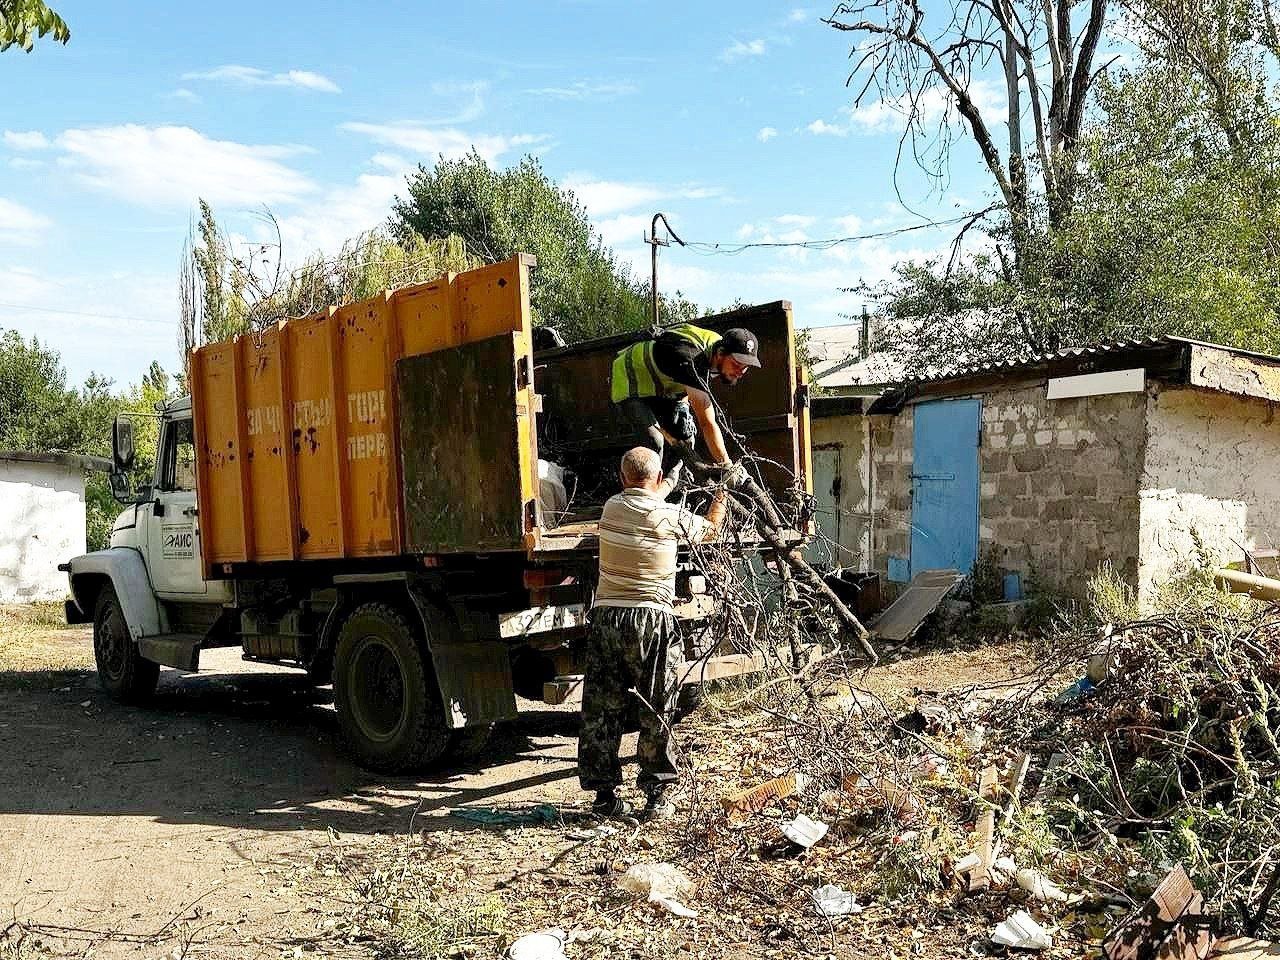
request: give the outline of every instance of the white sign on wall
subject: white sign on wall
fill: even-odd
[[[1145,388],[1145,368],[1134,368],[1124,370],[1048,379],[1046,399],[1052,400],[1130,392],[1142,392]]]

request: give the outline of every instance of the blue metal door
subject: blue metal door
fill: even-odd
[[[914,407],[912,494],[911,575],[933,569],[953,569],[965,574],[971,573],[977,556],[979,505],[978,447],[981,416],[980,400],[975,399],[926,402]]]

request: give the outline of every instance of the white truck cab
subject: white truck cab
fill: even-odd
[[[135,501],[118,518],[112,532],[111,547],[136,550],[143,558],[155,596],[163,600],[189,601],[219,604],[231,599],[228,581],[206,581],[202,574],[200,556],[200,529],[196,490],[195,451],[190,398],[182,398],[166,405],[160,416],[155,472],[151,485],[135,492]]]

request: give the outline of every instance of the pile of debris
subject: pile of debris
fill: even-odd
[[[496,957],[515,945],[520,956],[586,958],[634,954],[711,957],[871,954],[888,956],[1001,955],[1013,947],[1045,957],[1077,957],[1102,948],[1110,960],[1145,957],[1265,956],[1276,947],[1250,938],[1280,935],[1280,910],[1270,909],[1280,876],[1280,608],[1212,593],[1167,614],[1122,623],[1066,627],[1034,657],[1023,647],[990,654],[1017,664],[984,681],[958,686],[917,674],[915,689],[836,651],[798,670],[716,692],[677,731],[682,753],[681,816],[655,824],[595,824],[585,807],[539,807],[445,846],[441,834],[387,838],[383,847],[326,853],[327,869],[350,877],[364,938],[377,929],[415,930],[420,942],[451,940],[456,955]],[[384,953],[430,956],[420,948]]]

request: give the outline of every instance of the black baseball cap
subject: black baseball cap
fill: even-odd
[[[744,366],[758,368],[762,366],[758,356],[758,338],[750,331],[744,328],[731,328],[723,333],[717,347],[727,353]]]

